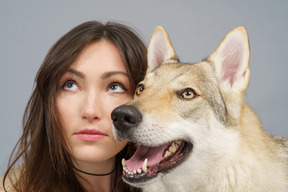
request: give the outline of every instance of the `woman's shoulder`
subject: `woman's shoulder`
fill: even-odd
[[[5,182],[5,187],[6,191],[10,192],[14,192],[16,190],[13,187],[13,183],[18,180],[20,173],[23,167],[24,166],[18,166],[14,168],[13,168],[7,176]],[[3,183],[4,177],[3,175],[0,179],[0,192],[4,192],[5,191],[4,188]]]

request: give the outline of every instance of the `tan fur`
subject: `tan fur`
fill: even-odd
[[[167,173],[160,173],[154,180],[129,184],[142,188],[146,191],[190,191],[205,192],[256,191],[261,192],[288,191],[288,138],[272,137],[265,132],[257,116],[245,102],[245,91],[248,85],[250,76],[249,61],[250,54],[248,37],[244,27],[238,27],[227,34],[214,53],[204,61],[194,64],[185,64],[178,61],[167,33],[161,26],[154,31],[148,51],[148,57],[150,68],[145,79],[140,84],[144,85],[144,90],[125,106],[134,106],[143,115],[140,123],[130,131],[120,132],[113,128],[116,139],[120,140],[127,139],[140,144],[150,146],[158,146],[171,141],[180,139],[193,143],[193,149],[186,161]],[[196,97],[190,100],[180,99],[178,93],[187,88],[191,88],[197,93]],[[164,53],[156,51],[157,46],[165,49]]]

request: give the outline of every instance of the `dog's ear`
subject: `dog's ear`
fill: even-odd
[[[248,36],[246,31],[244,27],[238,27],[233,30],[227,34],[218,47],[214,53],[208,58],[215,66],[216,76],[218,79],[220,88],[225,91],[232,91],[240,92],[245,91],[248,85],[250,75],[249,64],[250,53]]]
[[[152,71],[153,70],[162,64],[169,61],[170,60],[178,61],[178,59],[173,48],[169,37],[167,33],[162,26],[158,26],[154,31],[148,47],[148,67],[149,65],[148,71]]]

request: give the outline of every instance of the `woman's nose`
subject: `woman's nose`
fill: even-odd
[[[95,93],[88,93],[84,98],[82,115],[82,119],[90,121],[92,121],[100,119],[102,116],[102,110],[101,105],[100,96]]]

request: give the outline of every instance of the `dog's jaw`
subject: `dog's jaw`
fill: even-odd
[[[142,146],[140,145],[135,153],[132,158],[127,161],[123,159],[122,161],[123,169],[123,179],[131,183],[144,183],[149,180],[153,179],[153,178],[158,176],[159,173],[166,173],[181,164],[190,154],[192,150],[193,146],[192,144],[184,141],[176,141],[166,144],[162,145],[158,147],[154,147],[154,148]]]
[[[175,123],[170,122],[169,124],[161,124],[149,115],[145,114],[142,118],[143,123],[139,123],[136,127],[131,130],[119,131],[113,124],[113,132],[116,139],[120,141],[125,139],[138,144],[139,146],[136,152],[130,160],[122,160],[123,168],[123,180],[134,186],[141,187],[153,182],[156,178],[160,178],[164,175],[175,169],[187,159],[192,153],[193,145],[191,139],[187,137],[188,133],[185,133],[185,128],[187,131],[187,127],[191,126],[191,122],[189,123],[185,120],[174,117],[177,119]],[[176,127],[183,127],[182,131],[178,128]]]

